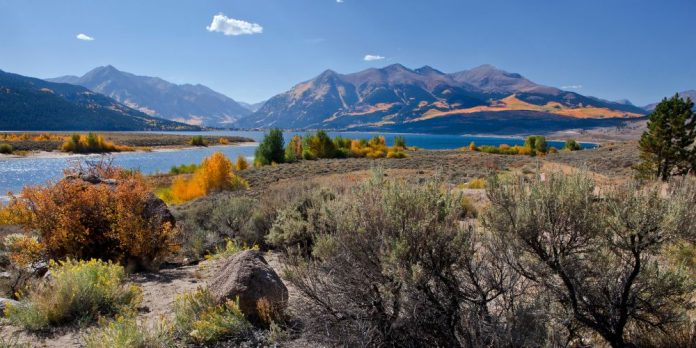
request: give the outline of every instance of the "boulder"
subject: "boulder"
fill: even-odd
[[[270,267],[260,251],[248,250],[239,253],[227,259],[224,264],[208,285],[210,292],[218,302],[239,298],[239,305],[240,309],[250,321],[259,323],[260,319],[257,313],[257,301],[264,298],[270,303],[276,313],[281,313],[287,308],[288,290],[276,272]]]
[[[8,304],[12,306],[15,306],[19,305],[19,302],[11,299],[4,298],[0,298],[0,314],[4,313],[5,309]]]
[[[150,193],[146,201],[144,214],[146,218],[150,219],[154,219],[159,224],[167,222],[174,226],[176,222],[174,217],[165,202],[158,197],[152,193]]]

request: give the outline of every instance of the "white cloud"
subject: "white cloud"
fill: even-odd
[[[344,3],[344,0],[336,0],[337,3]]]
[[[94,41],[94,38],[83,33],[80,33],[76,35],[76,38],[83,41]]]
[[[205,28],[211,32],[220,32],[226,35],[231,36],[246,35],[259,34],[263,32],[263,27],[256,23],[252,23],[228,17],[221,13],[214,16],[210,25]]]
[[[583,87],[583,85],[569,85],[565,86],[562,86],[561,89],[582,89]]]
[[[385,57],[384,56],[367,54],[367,55],[364,56],[364,61],[376,61],[385,59]]]

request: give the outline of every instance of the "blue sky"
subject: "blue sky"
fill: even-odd
[[[577,1],[555,0],[327,0],[235,0],[217,1],[195,0],[0,0],[0,69],[34,77],[80,75],[97,66],[111,64],[122,70],[142,75],[156,76],[178,83],[201,83],[238,100],[252,102],[263,100],[317,75],[328,68],[345,73],[397,63],[413,68],[429,65],[446,72],[458,71],[484,64],[492,64],[509,71],[520,73],[536,82],[560,87],[567,86],[580,93],[610,99],[627,98],[637,104],[646,104],[678,91],[696,88],[696,0],[587,0]],[[376,60],[365,61],[365,55],[378,56]],[[225,14],[214,24],[213,17],[219,14]]]

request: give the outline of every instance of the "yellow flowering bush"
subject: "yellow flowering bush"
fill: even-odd
[[[201,344],[210,343],[226,338],[241,339],[249,334],[252,326],[245,318],[236,301],[228,301],[223,304],[217,304],[207,289],[200,288],[196,291],[177,296],[174,307],[175,316],[173,325],[175,336],[187,342],[193,342]]]
[[[224,247],[222,248],[218,247],[211,253],[205,256],[206,259],[215,259],[224,258],[246,250],[260,250],[260,246],[258,244],[254,244],[251,246],[249,246],[245,243],[238,243],[234,240],[228,239]]]
[[[115,319],[101,323],[100,327],[90,330],[84,339],[86,348],[163,348],[175,346],[170,335],[170,329],[164,321],[160,321],[158,326],[154,331],[143,325],[139,325],[134,315],[117,315]]]
[[[46,281],[31,289],[26,296],[20,299],[19,305],[6,307],[5,314],[14,324],[22,326],[29,330],[40,330],[77,321],[86,322],[93,321],[100,316],[107,316],[135,310],[143,298],[139,287],[126,284],[125,271],[122,266],[112,263],[93,259],[89,261],[79,261],[69,260],[50,263],[49,270],[52,280]]]

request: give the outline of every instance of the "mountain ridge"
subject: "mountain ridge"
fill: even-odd
[[[217,127],[227,127],[240,118],[248,115],[252,112],[232,99],[201,84],[175,84],[158,77],[142,76],[119,70],[111,65],[94,68],[80,77],[70,75],[46,79],[51,82],[69,83],[82,86],[94,91],[105,95],[146,114],[184,123]]]
[[[247,128],[259,128],[278,127],[285,128],[388,129],[412,128],[418,124],[424,127],[421,131],[428,131],[427,125],[434,122],[419,123],[434,118],[451,119],[465,117],[475,117],[483,113],[490,119],[497,114],[500,122],[515,120],[515,115],[535,115],[545,120],[563,117],[582,119],[622,119],[643,117],[645,111],[630,104],[611,102],[534,83],[519,74],[506,72],[490,65],[486,65],[450,74],[444,73],[427,65],[417,69],[410,69],[400,64],[393,64],[382,68],[372,68],[348,74],[341,74],[329,69],[312,79],[299,83],[292,88],[269,99],[258,111],[238,121],[235,126]]]
[[[695,104],[696,102],[696,90],[685,90],[687,91],[677,92],[681,96],[679,97],[686,98],[684,97],[690,98]],[[644,106],[644,110],[645,109],[649,111],[654,111],[656,106],[660,102],[655,102]],[[664,97],[668,99],[672,97],[674,95],[671,95],[667,97]],[[696,110],[696,105],[694,106],[695,110]]]
[[[200,127],[192,126],[163,119],[152,117],[118,102],[110,98],[83,87],[65,83],[57,83],[11,73],[0,70],[0,130],[103,130],[126,131],[163,130],[200,130]]]

